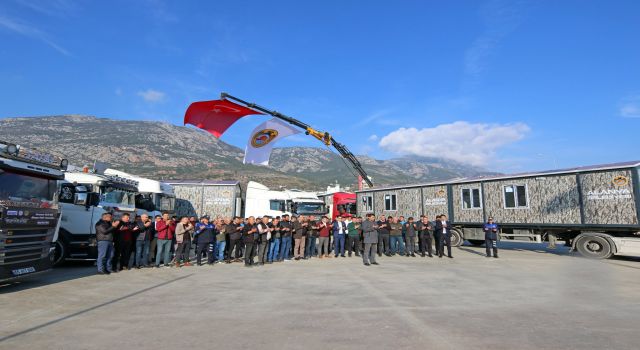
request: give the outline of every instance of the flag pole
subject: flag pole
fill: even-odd
[[[221,95],[221,99],[229,99],[244,105],[250,108],[273,116],[305,130],[307,135],[313,136],[324,143],[328,146],[333,146],[343,158],[350,162],[353,167],[370,187],[373,187],[373,183],[367,175],[364,169],[353,153],[347,149],[345,145],[338,142],[327,132],[323,132],[313,129],[310,125],[291,117],[285,115],[274,110],[270,110],[254,103],[248,102],[223,92]]]

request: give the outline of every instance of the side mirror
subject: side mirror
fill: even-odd
[[[86,205],[87,201],[88,195],[87,193],[75,193],[74,196],[74,204],[77,205]]]

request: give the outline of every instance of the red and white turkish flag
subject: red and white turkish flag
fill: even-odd
[[[209,132],[218,138],[234,123],[239,119],[247,115],[264,114],[259,112],[226,100],[214,100],[210,101],[201,101],[192,103],[188,108],[185,114],[184,121],[184,125],[190,124]]]

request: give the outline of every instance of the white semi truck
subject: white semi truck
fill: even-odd
[[[107,175],[116,176],[123,178],[132,180],[138,183],[138,193],[135,204],[136,208],[136,214],[147,214],[152,217],[166,212],[172,216],[175,212],[175,206],[176,198],[173,187],[167,183],[134,175],[121,171],[113,169],[106,169],[104,173]]]
[[[279,191],[274,191],[259,183],[250,181],[247,186],[245,205],[245,217],[254,216],[254,217],[266,215],[274,217],[286,214],[291,215],[327,215],[327,210],[324,201],[320,200],[316,194],[312,192],[306,192],[294,189]]]
[[[6,142],[0,140],[0,283],[26,277],[52,269],[53,244],[55,240],[60,217],[60,211],[56,195],[57,181],[63,179],[63,170],[68,166],[68,161],[49,154]]]
[[[84,171],[70,171],[64,173],[64,180],[59,183],[60,192],[59,199],[62,212],[59,235],[55,245],[55,256],[54,263],[59,264],[66,260],[95,260],[97,256],[97,243],[95,235],[95,225],[104,212],[112,212],[116,218],[125,212],[133,214],[136,210],[135,199],[139,194],[137,181],[116,176],[91,172],[85,169]]]

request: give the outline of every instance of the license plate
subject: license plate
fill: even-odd
[[[12,270],[13,275],[15,276],[24,275],[22,274],[32,273],[36,271],[34,267],[28,267],[24,268],[16,269]]]

